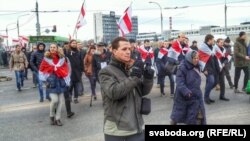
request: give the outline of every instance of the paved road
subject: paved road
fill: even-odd
[[[0,76],[3,75],[11,76],[14,78],[12,81],[0,82],[0,141],[30,141],[28,140],[36,141],[42,141],[46,140],[55,141],[103,141],[103,113],[101,97],[100,98],[99,84],[97,87],[98,100],[94,102],[93,107],[89,108],[90,90],[87,78],[84,79],[85,95],[79,98],[80,103],[76,104],[72,104],[72,110],[77,114],[71,119],[67,119],[66,116],[65,106],[63,104],[62,115],[62,121],[64,125],[62,127],[52,126],[49,125],[49,102],[39,103],[38,89],[32,88],[31,79],[25,81],[24,91],[20,92],[16,92],[14,73],[10,72],[6,69],[0,69]],[[219,91],[212,91],[211,97],[216,100],[215,104],[210,105],[206,105],[207,120],[208,124],[250,124],[250,106],[249,95],[243,94],[239,95],[235,95],[226,82],[226,96],[230,98],[230,102],[219,101]],[[169,124],[170,120],[170,115],[173,103],[172,99],[168,96],[160,97],[159,90],[155,85],[149,97],[152,99],[152,113],[145,117],[145,124]],[[202,88],[204,91],[205,80],[203,77]],[[166,92],[169,92],[168,80],[167,83]],[[242,85],[243,79],[241,79],[240,88]]]

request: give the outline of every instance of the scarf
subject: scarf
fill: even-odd
[[[46,81],[49,76],[53,73],[59,78],[63,78],[68,86],[70,82],[70,76],[69,69],[70,69],[65,59],[66,58],[58,58],[60,57],[56,54],[52,54],[52,59],[45,57],[44,58],[40,66],[39,71],[39,79],[43,80],[41,81]]]

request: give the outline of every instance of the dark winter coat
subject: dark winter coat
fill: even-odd
[[[98,77],[97,75],[100,73],[98,72],[102,69],[101,66],[102,68],[102,63],[104,64],[105,62],[107,66],[108,65],[110,61],[111,57],[110,59],[110,56],[106,50],[104,50],[104,51],[101,55],[99,54],[94,54],[93,64],[94,74],[97,76],[96,77],[98,80],[99,81]]]
[[[199,73],[199,71],[194,70],[194,65],[190,63],[186,60],[184,60],[181,64],[177,72],[176,81],[177,85],[176,90],[176,94],[174,99],[174,103],[172,112],[171,117],[172,120],[178,123],[193,124],[197,124],[197,115],[199,110],[201,110],[203,117],[202,124],[206,124],[205,111],[203,100],[202,92],[200,87],[201,83],[201,77]],[[188,93],[189,95],[191,92],[191,97],[188,97]]]
[[[166,64],[167,62],[172,64],[176,64],[177,66],[178,62],[178,61],[174,59],[167,56],[167,54],[165,55],[160,59],[158,57],[159,61],[157,62],[158,66],[157,64],[158,68],[157,67],[158,71],[158,75],[160,76],[162,76],[171,75],[166,73],[167,72],[166,68]]]
[[[104,124],[107,120],[115,123],[118,129],[119,130],[132,131],[136,131],[141,134],[142,130],[143,124],[143,119],[140,113],[142,96],[149,94],[152,88],[153,84],[153,79],[151,80],[143,78],[144,79],[140,79],[136,77],[130,77],[128,71],[124,69],[126,65],[118,61],[113,57],[112,58],[111,63],[106,67],[100,71],[99,75],[101,90],[103,96],[104,110]],[[109,129],[112,130],[118,130],[116,129]]]
[[[247,55],[247,46],[245,42],[246,41],[239,38],[237,38],[235,43],[234,46],[234,63],[235,67],[247,67],[249,62],[249,60],[248,62],[245,58]]]
[[[142,61],[141,54],[140,55],[139,51],[137,51],[136,49],[132,51],[131,54],[131,59],[135,60],[136,61]]]
[[[71,48],[71,50],[70,48],[66,54],[65,54],[69,61],[70,61],[71,67],[71,82],[80,82],[82,78],[80,77],[82,77],[83,67],[83,59],[80,51],[77,51],[79,50],[75,48]]]
[[[45,51],[43,50],[37,50],[37,51],[32,53],[30,59],[30,65],[33,71],[38,72],[40,65],[44,57],[44,55]]]
[[[220,68],[218,60],[216,56],[215,55],[211,55],[208,61],[207,62],[204,70],[208,72],[209,76],[210,74],[217,75],[218,75],[220,71]],[[206,45],[212,50],[213,50],[213,46],[209,46],[208,44],[203,44]]]

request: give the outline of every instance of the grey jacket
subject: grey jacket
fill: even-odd
[[[144,79],[140,79],[136,77],[130,77],[129,72],[125,70],[125,65],[118,61],[112,57],[110,64],[99,72],[99,76],[104,105],[104,125],[107,120],[111,121],[116,123],[118,130],[133,131],[137,129],[138,133],[142,132],[142,128],[144,123],[142,116],[140,113],[142,96],[149,94],[152,88],[153,84],[153,79],[151,80]]]

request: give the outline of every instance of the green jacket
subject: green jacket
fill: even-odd
[[[234,63],[235,67],[247,67],[249,63],[250,62],[245,59],[245,58],[247,55],[247,46],[244,40],[243,40],[239,38],[237,38],[235,43],[234,46],[234,60],[235,58]]]
[[[152,88],[153,84],[153,80],[144,79],[140,79],[136,77],[129,76],[129,72],[125,70],[125,65],[118,61],[113,57],[112,58],[110,64],[106,67],[101,70],[99,74],[100,84],[101,88],[101,92],[103,96],[104,112],[104,133],[107,134],[117,136],[125,136],[133,134],[140,133],[143,131],[143,126],[144,124],[142,116],[140,113],[142,96],[149,94]]]

